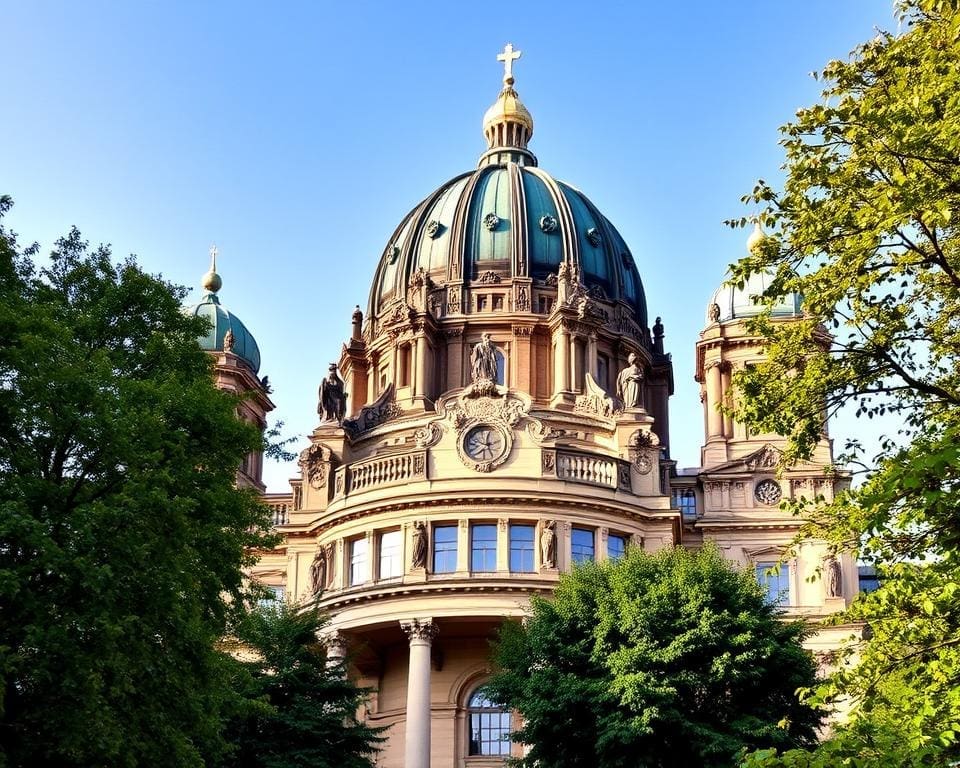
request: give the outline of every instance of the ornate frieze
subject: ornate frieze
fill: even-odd
[[[479,274],[476,280],[476,282],[483,284],[499,284],[501,281],[501,275],[494,271],[488,270]]]

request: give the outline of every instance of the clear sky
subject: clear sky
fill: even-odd
[[[637,260],[652,317],[662,315],[677,380],[671,407],[671,450],[681,467],[697,465],[703,417],[693,376],[694,346],[711,294],[743,250],[747,231],[728,231],[722,220],[750,213],[738,202],[758,177],[777,182],[782,159],[777,128],[820,94],[809,73],[883,29],[897,28],[891,0],[772,0],[749,2],[445,2],[53,2],[0,0],[2,95],[0,105],[0,190],[16,200],[8,222],[24,242],[37,241],[46,249],[73,224],[93,243],[110,242],[117,257],[135,252],[146,269],[198,291],[212,242],[220,248],[221,300],[256,336],[286,432],[304,436],[316,426],[317,385],[347,337],[354,304],[365,306],[375,263],[403,215],[448,178],[473,167],[485,147],[479,123],[501,87],[502,67],[494,58],[508,40],[524,53],[515,66],[516,88],[536,121],[531,147],[545,171],[582,189],[622,233]],[[267,466],[269,490],[283,491],[294,466]],[[832,432],[841,438],[853,428],[841,423]]]

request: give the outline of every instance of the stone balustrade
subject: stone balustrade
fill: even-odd
[[[629,468],[629,464],[615,458],[584,453],[558,450],[555,459],[555,472],[558,479],[613,489],[631,491]]]
[[[347,466],[338,468],[335,483],[335,497],[339,497],[383,487],[426,479],[426,465],[427,461],[426,450],[417,452],[375,457]]]

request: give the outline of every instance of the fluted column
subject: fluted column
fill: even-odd
[[[431,674],[431,649],[432,641],[438,630],[431,618],[400,621],[402,628],[409,638],[409,658],[406,715],[406,723],[405,768],[430,768],[431,734],[430,680]]]
[[[721,399],[722,390],[720,364],[718,361],[709,365],[707,369],[707,383],[708,438],[723,436],[723,414],[717,409]]]

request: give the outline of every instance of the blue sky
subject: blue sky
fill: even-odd
[[[22,238],[47,248],[74,224],[94,243],[111,243],[117,256],[135,253],[148,270],[194,289],[205,271],[212,242],[220,248],[221,301],[246,323],[258,340],[278,411],[290,434],[306,435],[316,425],[316,387],[348,335],[353,305],[365,306],[374,267],[388,238],[405,213],[446,179],[473,166],[485,147],[479,122],[498,92],[503,68],[494,58],[508,40],[524,53],[515,66],[516,88],[536,121],[531,147],[545,171],[582,189],[618,228],[635,254],[652,316],[663,316],[677,384],[671,407],[671,449],[681,466],[697,465],[703,417],[693,376],[693,349],[711,294],[743,250],[747,232],[725,229],[722,220],[750,213],[738,202],[758,178],[778,181],[782,159],[777,130],[799,107],[817,101],[820,89],[808,74],[896,22],[890,0],[645,3],[474,3],[16,2],[1,0],[3,96],[0,124],[0,191],[16,199],[8,223]],[[268,466],[269,490],[282,491],[293,467]],[[832,430],[839,439],[854,429],[843,421]]]

